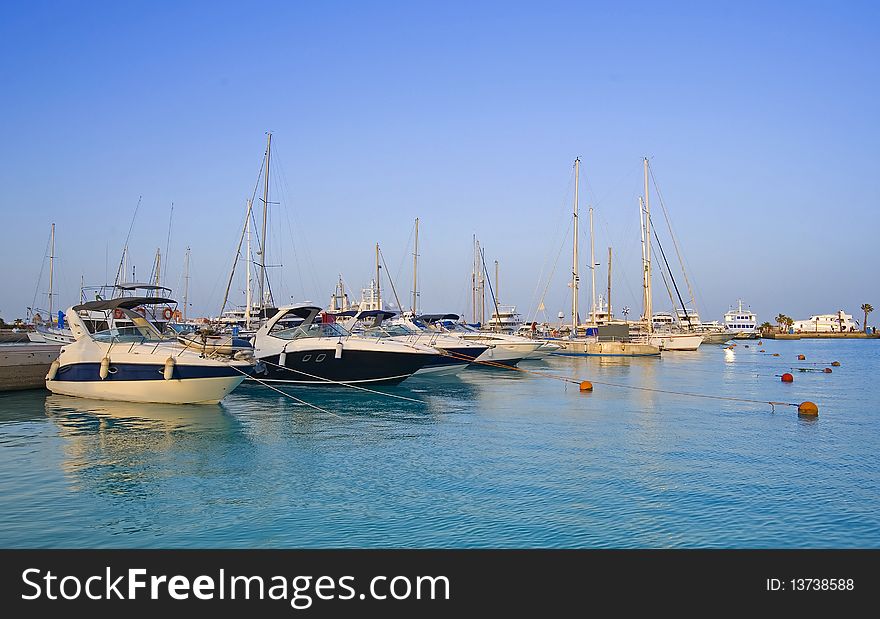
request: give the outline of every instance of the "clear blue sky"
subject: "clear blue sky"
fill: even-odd
[[[581,212],[594,205],[599,282],[604,286],[607,245],[615,246],[615,304],[640,307],[637,197],[641,192],[641,156],[648,155],[688,263],[703,319],[716,319],[741,296],[766,320],[783,311],[797,318],[842,308],[856,314],[865,300],[880,308],[877,272],[880,57],[878,4],[866,2],[558,3],[412,3],[31,2],[5,6],[0,24],[0,214],[5,225],[0,315],[11,321],[31,305],[51,223],[56,222],[60,305],[76,301],[81,275],[89,285],[113,275],[138,196],[144,196],[130,248],[139,273],[146,275],[157,246],[165,249],[170,203],[175,205],[168,278],[178,297],[184,246],[192,246],[191,298],[198,314],[216,313],[264,147],[265,131],[273,130],[276,158],[270,262],[285,264],[271,273],[279,298],[326,302],[339,273],[357,289],[371,278],[374,242],[380,241],[402,297],[409,292],[412,219],[421,217],[422,308],[458,312],[468,307],[472,234],[481,238],[489,261],[501,262],[501,299],[527,313],[546,285],[548,314],[569,310],[571,163],[582,157]],[[586,220],[582,217],[582,266],[588,262]],[[655,308],[670,307],[659,279]],[[546,274],[562,247],[550,285]],[[585,274],[581,308],[589,302]]]

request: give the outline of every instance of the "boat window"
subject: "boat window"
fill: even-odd
[[[306,326],[301,325],[291,328],[286,328],[276,331],[273,330],[271,334],[276,337],[289,340],[308,338],[315,338],[326,337],[335,338],[348,336],[349,332],[336,323],[313,323]]]

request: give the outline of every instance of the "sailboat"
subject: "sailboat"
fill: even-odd
[[[698,333],[663,331],[664,332],[655,331],[651,283],[652,270],[651,249],[651,224],[649,194],[649,183],[648,160],[646,156],[643,161],[644,167],[644,201],[640,200],[640,227],[642,235],[642,242],[644,277],[644,311],[643,320],[646,326],[649,343],[665,351],[694,351],[698,349],[703,340],[703,336]]]
[[[597,309],[595,298],[595,265],[592,225],[592,209],[590,209],[592,292],[591,325],[583,329],[586,337],[579,337],[578,289],[579,285],[578,230],[579,207],[578,202],[579,167],[580,159],[576,158],[574,163],[575,171],[575,182],[573,216],[573,244],[572,277],[570,284],[572,292],[572,324],[569,338],[553,340],[562,348],[552,354],[572,356],[600,356],[629,357],[656,356],[661,353],[658,346],[650,342],[633,341],[628,335],[625,340],[600,341],[598,327],[596,323]],[[607,315],[610,320],[610,307]]]

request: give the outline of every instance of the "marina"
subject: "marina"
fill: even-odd
[[[299,547],[634,548],[645,547],[840,548],[877,547],[880,501],[875,490],[880,471],[875,453],[879,438],[873,415],[880,406],[878,391],[864,386],[862,377],[880,371],[873,342],[808,340],[800,342],[764,341],[762,349],[707,347],[654,359],[555,357],[521,364],[529,370],[594,381],[595,390],[585,394],[572,385],[513,370],[471,369],[449,376],[415,376],[384,392],[418,399],[416,403],[375,394],[314,387],[299,396],[331,413],[322,413],[258,386],[243,385],[217,405],[155,405],[82,400],[35,390],[0,394],[0,466],[13,473],[0,480],[0,543],[7,547]],[[790,406],[770,406],[766,401],[796,402],[814,400],[821,408],[818,418],[802,417]],[[782,383],[776,375],[795,367],[820,367],[838,360],[833,374],[797,372],[793,383]],[[677,395],[672,392],[709,394],[718,400]]]

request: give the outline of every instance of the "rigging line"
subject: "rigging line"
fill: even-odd
[[[46,245],[43,258],[41,262],[41,267],[34,293],[31,309],[35,312],[36,310],[36,304],[42,277],[45,269],[46,260],[48,256],[49,251],[49,247],[51,243],[51,233],[49,234]]]
[[[500,312],[497,299],[492,286],[491,280],[488,274],[488,270],[485,262],[484,249],[481,245],[480,250],[480,255],[483,267],[484,275],[486,282],[489,286],[490,294],[495,308],[496,326],[500,326]]]
[[[424,401],[417,399],[399,395],[386,393],[376,390],[371,389],[350,383],[334,380],[284,366],[263,360],[260,360],[265,364],[294,373],[301,374],[308,377],[324,381],[328,383],[347,387],[367,392],[392,398],[399,399],[424,404]]]
[[[386,275],[391,285],[392,291],[394,295],[398,308],[402,312],[404,307],[402,307],[394,285],[394,282],[388,270],[382,250],[379,247],[379,255],[381,259],[383,268],[385,269]],[[379,310],[383,309],[380,306]]]
[[[413,225],[410,229],[409,237],[407,243],[405,247],[405,251],[402,253],[400,263],[397,271],[395,275],[395,279],[399,279],[404,264],[409,253],[410,244],[413,238],[414,234],[415,226],[414,222]],[[401,310],[404,308],[400,308]],[[390,280],[390,274],[389,277]]]
[[[266,382],[254,377],[234,366],[229,365],[231,368],[246,376],[248,378],[252,380],[297,402],[311,408],[338,418],[342,419],[342,416],[300,399],[271,385]]]
[[[653,174],[653,168],[649,164],[648,168],[655,190],[657,193],[661,206],[673,243],[689,293],[691,297],[691,302],[696,306],[696,300],[693,288],[689,280],[678,244],[676,235],[674,233],[663,198]]]
[[[139,198],[131,220],[127,236],[124,244],[122,256],[118,268],[115,281],[113,286],[120,284],[120,275],[122,271],[126,253],[131,235],[138,211],[142,201],[142,196],[139,196]]]
[[[556,222],[556,227],[551,238],[551,243],[558,237],[560,228],[564,219],[561,215],[565,213],[574,178],[574,170],[572,166],[570,170],[564,194],[561,201],[561,205],[557,211]],[[533,320],[537,318],[538,308],[541,303],[533,304],[537,295],[544,277],[544,273],[552,255],[552,244],[550,251],[545,253],[538,279],[534,288],[530,302],[529,311],[534,306],[535,310],[531,317]],[[558,259],[569,233],[569,229],[566,228],[565,237],[560,245],[554,265],[548,277],[547,283],[540,302],[543,302],[545,297],[554,273]]]
[[[537,318],[538,308],[543,305],[554,274],[558,263],[559,258],[561,255],[564,244],[568,237],[568,231],[562,244],[560,244],[555,261],[548,277],[546,285],[538,303],[535,307],[534,313],[532,316],[533,320]],[[546,316],[546,305],[545,307],[545,318]]]
[[[559,380],[569,383],[576,384],[580,384],[582,381],[568,377],[525,369],[493,361],[479,360],[475,358],[461,353],[457,353],[442,349],[438,349],[441,355],[457,359],[501,369],[512,370],[541,377]]]
[[[677,296],[684,312],[684,316],[688,323],[688,327],[692,327],[688,311],[683,301],[679,290],[677,284],[671,271],[663,249],[662,245],[656,232],[656,227],[652,226],[652,231],[659,247],[661,252],[661,255],[668,271]],[[652,225],[653,221],[651,221]]]

